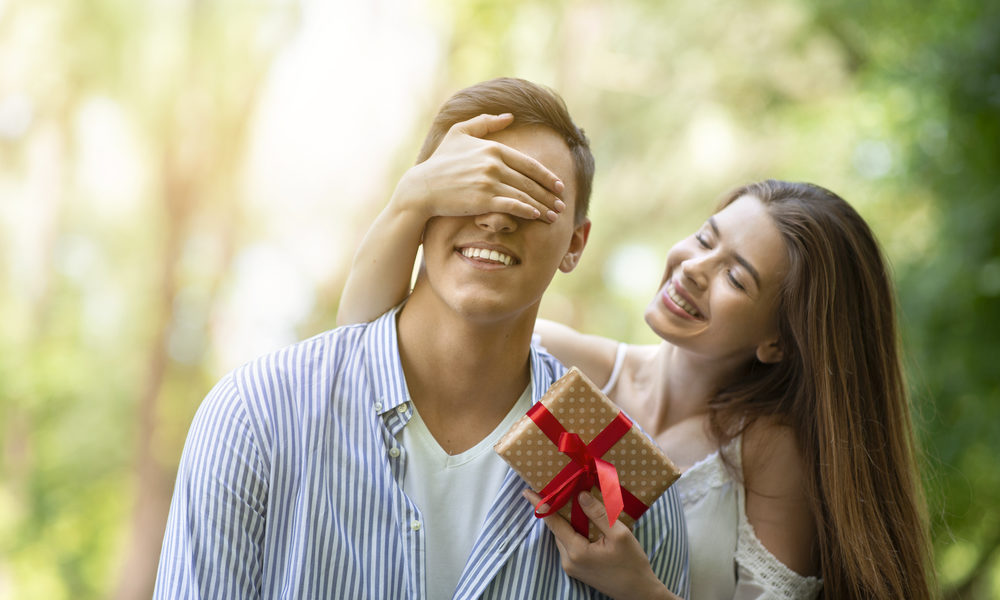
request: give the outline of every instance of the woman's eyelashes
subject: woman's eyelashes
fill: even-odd
[[[733,270],[727,270],[727,275],[729,280],[732,285],[741,291],[746,292],[746,288],[740,282],[733,273]]]
[[[712,231],[707,222],[695,233],[694,237],[703,248],[708,249],[712,249]]]
[[[712,243],[708,233],[702,230],[693,235],[699,245],[706,249],[712,249]],[[747,289],[740,281],[732,269],[727,269],[726,274],[731,285],[742,292],[747,293]]]

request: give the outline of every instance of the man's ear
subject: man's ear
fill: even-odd
[[[559,266],[559,270],[565,273],[572,271],[578,263],[588,239],[591,226],[591,221],[585,218],[582,223],[576,225],[568,249]]]
[[[759,361],[766,364],[770,364],[780,362],[783,357],[783,351],[777,337],[766,340],[757,346],[756,352],[756,356]]]

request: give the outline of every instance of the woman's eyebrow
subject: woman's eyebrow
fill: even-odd
[[[730,252],[735,260],[741,264],[751,275],[753,278],[757,287],[760,288],[760,279],[759,272],[754,268],[750,262],[745,259],[742,255],[734,251]],[[714,217],[709,217],[708,222],[716,237],[721,240],[722,236],[715,221]]]

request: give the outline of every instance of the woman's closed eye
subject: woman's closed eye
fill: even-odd
[[[746,293],[746,288],[737,278],[734,274],[732,270],[727,270],[727,276],[733,286]]]

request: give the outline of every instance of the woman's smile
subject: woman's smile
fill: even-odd
[[[693,303],[685,299],[671,279],[664,288],[661,299],[668,309],[684,317],[699,320],[704,320],[705,318]]]

